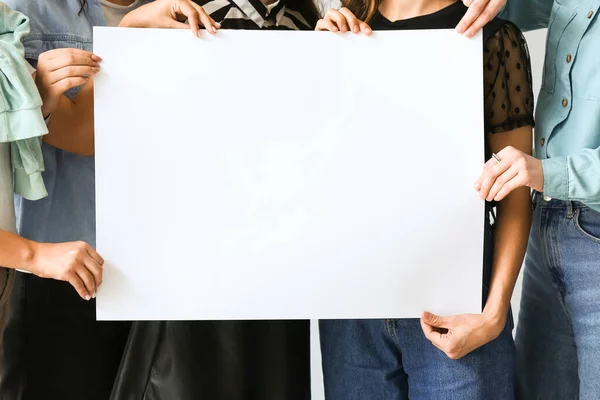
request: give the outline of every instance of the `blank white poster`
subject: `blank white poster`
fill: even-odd
[[[418,317],[423,310],[451,314],[481,311],[484,205],[472,187],[484,161],[482,37],[469,40],[451,31],[408,31],[375,33],[372,37],[310,32],[279,32],[225,31],[195,39],[188,31],[95,28],[95,52],[104,59],[95,83],[97,246],[106,261],[104,282],[98,294],[97,313],[99,320],[281,319]]]

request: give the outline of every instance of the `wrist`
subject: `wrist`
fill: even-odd
[[[501,304],[491,304],[488,302],[484,308],[483,313],[484,318],[488,327],[494,332],[498,335],[502,330],[506,323],[508,311],[508,306]]]
[[[24,271],[30,272],[36,275],[38,274],[38,261],[36,256],[38,252],[39,243],[25,239],[23,239],[24,241],[23,245],[21,249],[21,261],[19,269],[26,270]]]
[[[44,105],[42,105],[41,108],[41,112],[44,119],[44,120],[48,120],[51,114],[51,110],[50,110]]]

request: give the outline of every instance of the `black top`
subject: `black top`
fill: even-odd
[[[497,18],[486,25],[483,30],[483,52],[485,133],[498,133],[510,131],[525,126],[534,126],[533,111],[534,103],[533,98],[531,68],[529,53],[526,42],[520,30],[510,22]],[[373,30],[385,30],[454,29],[468,9],[459,1],[439,11],[431,14],[393,22],[378,13],[368,22]],[[494,245],[492,221],[494,203],[486,202],[483,263],[483,308],[491,279]],[[485,149],[486,159],[491,157],[487,134],[485,140]]]
[[[259,0],[194,0],[197,4],[201,5],[208,14],[225,29],[233,29],[254,30],[258,29],[281,30],[312,30],[316,22],[317,16],[314,8],[310,7],[310,1],[284,0],[279,0],[271,7],[267,7]]]
[[[531,70],[529,53],[526,42],[521,32],[513,23],[496,18],[485,26],[483,30],[484,40],[484,58],[483,63],[484,69],[485,127],[486,133],[498,133],[512,130],[524,126],[534,126],[533,114],[534,110]],[[373,30],[387,30],[454,29],[468,9],[459,1],[437,12],[431,14],[403,20],[391,21],[378,13],[368,22]]]

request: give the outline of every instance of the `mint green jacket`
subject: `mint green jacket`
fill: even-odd
[[[0,1],[0,142],[11,142],[11,162],[14,173],[14,192],[33,201],[48,195],[41,174],[44,169],[43,159],[41,149],[41,137],[48,132],[41,110],[42,101],[24,58],[24,49],[21,41],[23,37],[29,33],[29,19],[22,14],[12,10]]]
[[[537,102],[535,137],[535,155],[542,160],[544,175],[544,195],[558,199],[579,201],[600,212],[600,19],[599,15],[600,0],[509,0],[501,17],[512,20],[524,30],[548,27],[546,54],[541,91]]]

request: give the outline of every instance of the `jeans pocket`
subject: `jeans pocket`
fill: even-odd
[[[596,243],[600,245],[600,213],[588,208],[584,208],[577,210],[574,216],[574,223],[577,230],[583,237]]]

